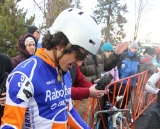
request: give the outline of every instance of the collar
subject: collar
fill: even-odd
[[[35,54],[37,56],[42,59],[42,60],[48,64],[52,67],[57,68],[56,64],[53,62],[51,60],[48,55],[47,55],[45,51],[47,49],[43,48],[38,48]]]

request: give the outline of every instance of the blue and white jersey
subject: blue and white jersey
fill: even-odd
[[[16,67],[9,76],[7,80],[7,89],[6,104],[4,112],[4,116],[2,118],[2,122],[1,129],[9,129],[7,128],[19,129],[63,129],[67,128],[67,122],[71,124],[72,128],[78,129],[83,128],[87,129],[89,128],[83,121],[78,114],[74,109],[71,102],[71,77],[69,72],[63,73],[63,80],[60,84],[57,79],[58,72],[56,67],[45,61],[47,57],[43,52],[43,49],[38,49],[39,53],[42,53],[42,58],[36,55],[23,62]]]

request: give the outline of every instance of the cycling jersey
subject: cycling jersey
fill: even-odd
[[[55,65],[46,54],[43,49],[38,49],[35,55],[21,63],[15,68],[9,76],[6,83],[7,87],[6,105],[5,106],[4,115],[2,118],[2,122],[1,129],[41,129],[66,129],[68,124],[74,129],[88,129],[89,127],[81,118],[75,110],[72,105],[71,100],[71,77],[69,72],[63,72],[63,80],[60,84],[57,79],[57,68]]]

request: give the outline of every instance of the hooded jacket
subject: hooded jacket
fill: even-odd
[[[20,37],[18,40],[18,47],[19,55],[15,57],[14,57],[10,60],[12,60],[12,63],[14,68],[20,63],[32,56],[33,55],[30,55],[28,51],[27,52],[26,47],[24,43],[26,38],[31,37],[34,39],[36,48],[37,48],[37,42],[33,35],[28,33],[29,34],[25,34],[21,36]]]

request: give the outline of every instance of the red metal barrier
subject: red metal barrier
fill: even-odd
[[[148,71],[144,71],[144,72],[122,79],[121,79],[118,81],[113,82],[106,86],[107,97],[109,98],[106,100],[112,103],[116,106],[116,104],[115,97],[118,95],[122,95],[126,97],[121,101],[120,107],[129,108],[133,111],[132,112],[133,123],[130,122],[132,121],[128,121],[131,128],[134,129],[134,122],[140,115],[152,102],[156,100],[156,95],[150,94],[152,93],[147,93],[145,89],[147,80],[148,80]],[[91,119],[91,128],[95,129],[94,128],[94,114],[95,110],[101,110],[102,108],[99,99],[90,99],[86,113],[83,119],[86,120],[87,115],[90,110],[89,106],[90,107],[91,107],[92,116]],[[137,84],[133,87],[130,86],[131,79],[136,79]],[[160,87],[160,82],[158,82],[156,87]],[[101,118],[103,123],[104,123],[102,114],[100,116]],[[126,79],[127,81],[127,82],[124,86],[123,83]],[[79,101],[77,101],[76,104],[75,109],[77,105],[78,106]],[[112,90],[112,93],[107,90],[110,89]],[[130,103],[128,106],[128,98]],[[125,117],[129,117],[127,113]],[[105,124],[104,127],[105,129]]]

